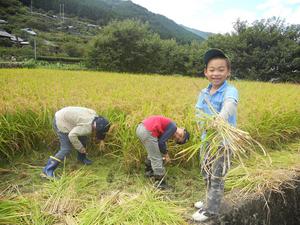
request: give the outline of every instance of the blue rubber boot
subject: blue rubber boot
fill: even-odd
[[[58,166],[61,161],[61,160],[58,159],[52,156],[51,155],[46,165],[43,169],[43,173],[40,175],[47,178],[52,178],[56,177],[54,175],[54,171]]]
[[[78,161],[79,161],[84,164],[87,165],[93,164],[92,163],[92,161],[87,158],[85,153],[80,153],[79,151],[77,157]]]

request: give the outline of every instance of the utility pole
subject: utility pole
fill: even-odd
[[[63,17],[62,15],[63,19],[63,24],[64,22],[64,4],[62,4],[62,9]]]
[[[59,7],[60,5],[60,13],[59,14],[63,21],[64,23],[64,4],[60,4]]]
[[[36,38],[34,36],[34,59],[36,60],[37,59],[36,48]]]
[[[30,11],[32,15],[32,0],[30,2]]]

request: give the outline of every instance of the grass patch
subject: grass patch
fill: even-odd
[[[182,210],[173,202],[164,198],[162,194],[150,188],[144,188],[143,190],[135,194],[131,194],[119,192],[113,193],[103,197],[98,201],[95,202],[85,210],[80,213],[78,217],[79,223],[84,225],[91,224],[129,224],[187,224],[181,216]]]
[[[30,158],[26,157],[19,158],[12,167],[7,165],[3,166],[1,180],[0,190],[5,198],[9,198],[13,197],[11,201],[16,201],[20,197],[32,200],[37,206],[38,210],[43,216],[44,223],[40,222],[30,224],[89,224],[90,218],[100,218],[98,224],[185,224],[190,215],[193,210],[192,204],[195,200],[204,195],[205,189],[197,168],[193,169],[171,165],[166,168],[168,172],[167,176],[169,184],[173,186],[172,191],[160,192],[153,188],[153,181],[148,179],[143,176],[143,168],[139,171],[128,173],[125,168],[121,158],[110,155],[92,155],[91,158],[94,162],[91,166],[83,166],[76,161],[76,155],[74,151],[67,161],[64,168],[62,164],[57,170],[57,174],[62,178],[55,181],[49,181],[39,177],[42,167],[47,162],[39,155],[34,155]],[[43,156],[47,159],[47,153]]]
[[[226,187],[227,191],[235,189],[239,191],[239,197],[246,197],[250,194],[254,194],[263,195],[270,192],[281,192],[283,188],[294,188],[296,183],[300,181],[298,180],[300,168],[299,160],[300,160],[299,150],[300,142],[296,142],[286,146],[287,150],[283,151],[276,151],[270,152],[270,159],[273,161],[268,164],[264,161],[260,160],[260,158],[254,157],[248,160],[244,166],[239,166],[229,171],[228,175],[226,179]]]

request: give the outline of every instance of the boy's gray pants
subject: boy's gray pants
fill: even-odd
[[[148,154],[147,158],[151,161],[151,165],[155,176],[156,175],[161,176],[165,174],[165,169],[163,165],[163,160],[162,155],[159,149],[158,142],[158,138],[152,136],[151,132],[146,129],[144,125],[141,122],[136,129],[136,133],[138,137],[146,149]]]
[[[221,202],[224,194],[224,177],[226,174],[228,169],[227,166],[224,161],[224,157],[222,156],[209,168],[205,168],[209,171],[204,170],[203,166],[202,166],[201,171],[207,186],[207,196],[206,207],[206,211],[213,214],[219,214]],[[204,161],[202,165],[203,165],[207,159],[207,156],[205,156]]]

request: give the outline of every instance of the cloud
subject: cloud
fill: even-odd
[[[300,6],[298,6],[298,7],[294,9],[293,13],[290,15],[289,15],[288,19],[286,19],[287,22],[293,24],[299,24],[300,22]]]
[[[266,0],[263,2],[255,5],[255,1],[246,3],[242,1],[211,0],[176,0],[178,1],[170,0],[132,0],[133,2],[146,8],[151,12],[163,15],[173,20],[177,23],[204,31],[218,33],[222,33],[231,32],[233,29],[233,24],[239,17],[242,21],[247,20],[250,24],[256,20],[264,19],[276,16],[286,20],[287,23],[294,24],[299,24],[300,20],[300,0]]]
[[[164,14],[162,15],[171,14],[178,16],[183,14],[181,13],[187,14],[190,12],[197,11],[201,10],[199,11],[205,10],[213,5],[216,0],[186,0],[182,1],[166,0],[133,0],[131,1],[142,6],[155,13]]]
[[[203,21],[196,26],[201,30],[207,31],[211,31],[217,33],[225,33],[233,31],[233,26],[236,21],[240,18],[242,20],[252,21],[255,20],[256,15],[252,12],[246,10],[234,9],[227,9],[229,10],[225,10],[220,13],[213,15],[207,15],[207,19],[205,22]]]
[[[262,18],[269,18],[274,16],[279,17],[286,20],[287,23],[294,24],[299,24],[300,20],[300,0],[268,0],[263,3],[258,5],[257,4],[257,9],[260,13]]]
[[[177,23],[181,24],[190,25],[186,22],[192,20],[196,21],[199,16],[200,15],[205,11],[211,8],[216,0],[186,0],[182,1],[162,0],[133,0],[131,1],[146,8],[151,12],[163,15],[173,20]]]
[[[162,0],[132,0],[133,2],[142,6],[146,8],[150,11],[156,13],[161,14],[173,20],[178,24],[182,24],[189,27],[198,29],[204,31],[219,33],[224,33],[233,30],[233,24],[237,19],[239,17],[243,17],[247,14],[246,19],[253,18],[253,13],[250,13],[245,10],[232,9],[228,10],[220,10],[220,5],[226,5],[227,3],[224,4],[224,0],[186,0],[182,1]]]
[[[286,2],[290,4],[300,4],[300,0],[287,0]]]

